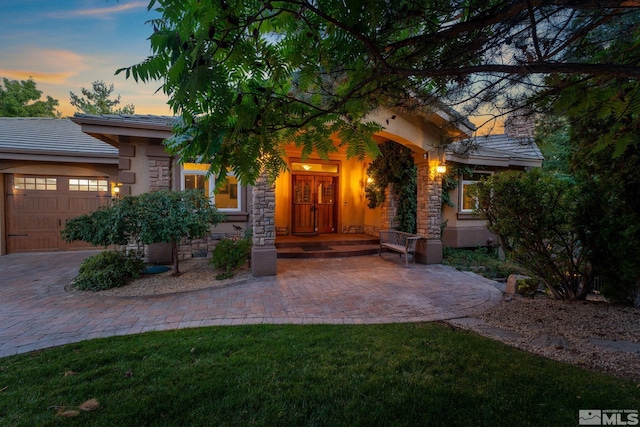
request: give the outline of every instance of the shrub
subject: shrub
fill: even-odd
[[[221,280],[232,277],[235,271],[241,267],[246,263],[251,247],[251,242],[250,238],[239,239],[237,240],[225,238],[220,241],[216,246],[213,251],[211,263],[215,267],[224,271],[215,276],[217,280]]]
[[[491,254],[489,248],[483,247],[472,249],[457,249],[445,247],[443,255],[443,264],[451,266],[459,270],[466,271],[472,271],[490,279],[505,278],[512,274],[529,274],[525,269],[513,262],[499,259],[497,255]]]
[[[73,286],[78,289],[88,291],[99,291],[124,286],[129,278],[137,278],[144,269],[144,262],[132,252],[127,253],[116,251],[105,251],[88,258],[81,264],[78,277],[74,281]]]
[[[592,287],[593,274],[589,260],[573,223],[573,217],[576,207],[576,189],[570,181],[560,179],[537,169],[526,173],[508,172],[496,174],[475,184],[473,189],[478,197],[478,210],[487,220],[488,228],[500,237],[500,241],[507,255],[539,278],[557,299],[584,299]]]

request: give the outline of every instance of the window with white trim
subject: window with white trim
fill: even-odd
[[[474,171],[473,175],[463,175],[459,188],[459,194],[460,198],[459,205],[459,211],[465,213],[471,213],[478,207],[478,202],[477,198],[471,195],[469,191],[469,187],[477,182],[481,179],[488,177],[492,173],[487,171]]]
[[[226,183],[218,190],[217,194],[214,194],[215,184],[215,179],[213,175],[207,177],[207,172],[209,168],[209,164],[191,163],[183,163],[181,170],[181,189],[199,189],[209,196],[216,208],[222,211],[240,211],[242,208],[241,201],[242,187],[236,177],[232,172],[228,172]]]

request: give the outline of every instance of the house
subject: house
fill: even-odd
[[[447,169],[457,182],[456,187],[449,192],[449,199],[454,206],[443,205],[443,223],[442,242],[446,247],[461,248],[472,248],[497,244],[498,238],[485,227],[485,221],[474,214],[475,200],[468,195],[467,188],[484,177],[508,170],[524,170],[542,166],[544,159],[533,138],[534,123],[532,117],[513,117],[505,120],[505,134],[480,136],[454,143],[446,152]],[[460,174],[455,171],[465,170],[466,174]]]
[[[140,194],[151,190],[199,188],[210,193],[214,187],[213,178],[206,176],[207,165],[190,163],[180,164],[165,149],[161,142],[171,135],[175,117],[142,115],[99,115],[77,114],[71,119],[17,118],[0,118],[0,183],[4,196],[0,201],[0,253],[81,249],[89,246],[82,242],[66,243],[60,239],[59,233],[66,220],[109,203],[112,197]],[[349,160],[344,152],[331,154],[328,160],[314,158],[302,159],[300,150],[290,145],[286,151],[290,171],[281,175],[272,186],[263,177],[253,186],[242,185],[234,176],[229,176],[227,186],[211,197],[218,208],[226,214],[226,220],[203,239],[186,242],[180,246],[180,260],[209,254],[221,237],[242,235],[248,228],[253,231],[252,271],[255,276],[276,274],[276,241],[290,235],[331,234],[368,234],[376,237],[379,229],[393,228],[396,202],[390,193],[381,208],[369,209],[365,195],[367,161]],[[486,229],[482,220],[474,216],[464,192],[466,186],[487,173],[541,166],[542,157],[530,135],[514,134],[477,137],[469,144],[473,125],[445,113],[402,113],[381,108],[370,116],[385,127],[375,137],[378,142],[394,141],[412,149],[418,170],[418,192],[417,233],[424,237],[418,249],[417,262],[437,263],[441,261],[443,244],[453,247],[483,247],[492,236]],[[458,177],[459,185],[450,195],[456,208],[441,205],[442,176],[436,169],[445,159],[449,166],[456,164],[472,166],[474,173],[470,176]],[[169,262],[172,255],[167,245],[157,244],[146,247],[148,259],[153,262]],[[444,153],[435,148],[443,137],[467,138]]]
[[[119,156],[117,149],[83,133],[75,123],[68,119],[36,118],[4,118],[0,119],[0,205],[0,255],[11,253],[84,249],[91,246],[83,242],[68,243],[61,240],[60,231],[66,220],[108,204],[112,196],[112,183],[117,181]]]
[[[211,197],[217,207],[227,215],[226,222],[217,226],[207,238],[181,245],[179,257],[189,258],[211,249],[220,237],[251,228],[253,241],[251,263],[253,276],[276,275],[276,240],[282,236],[322,233],[330,234],[357,233],[377,235],[378,230],[394,227],[394,199],[390,196],[384,206],[368,209],[365,194],[367,162],[347,158],[344,151],[331,154],[327,160],[314,157],[304,159],[300,150],[291,144],[286,149],[289,171],[280,175],[275,183],[269,183],[264,175],[252,186],[245,186],[230,173],[226,188]],[[179,164],[165,149],[161,142],[172,133],[173,117],[77,114],[71,119],[80,126],[83,132],[109,144],[118,151],[118,175],[116,186],[120,195],[136,195],[150,190],[200,188],[209,193],[214,187],[213,178],[205,176],[208,165],[192,163]],[[469,137],[474,128],[469,122],[446,112],[400,112],[381,107],[369,117],[384,126],[384,130],[374,136],[378,142],[394,141],[412,149],[418,172],[418,188],[417,233],[424,237],[418,249],[417,260],[424,263],[440,263],[442,258],[441,225],[441,178],[435,168],[443,159],[436,148],[444,138]],[[159,261],[170,257],[165,244],[148,248],[149,260]]]

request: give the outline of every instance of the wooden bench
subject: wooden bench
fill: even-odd
[[[408,255],[411,254],[413,258],[413,262],[415,263],[415,256],[416,244],[419,239],[421,239],[421,236],[414,234],[399,231],[391,229],[387,230],[379,230],[380,245],[379,256],[381,256],[383,248],[392,251],[398,252],[400,256],[405,255],[405,266],[408,266]]]

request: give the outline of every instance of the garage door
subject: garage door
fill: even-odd
[[[90,244],[83,242],[66,243],[60,237],[60,232],[67,220],[109,204],[111,200],[108,177],[69,177],[59,176],[8,175],[6,185],[7,253],[68,250],[92,248]]]

